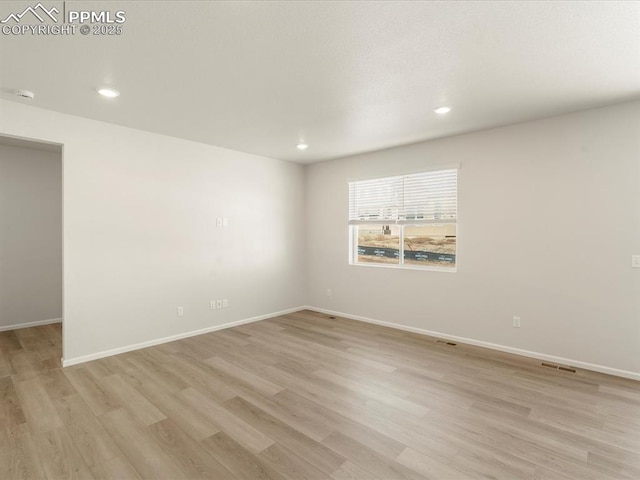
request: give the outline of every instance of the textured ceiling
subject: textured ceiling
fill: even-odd
[[[122,36],[0,36],[0,98],[23,102],[11,93],[16,89],[34,90],[36,97],[30,105],[267,156],[306,163],[638,98],[640,94],[640,2],[247,2],[66,2],[66,10],[125,10],[127,19]],[[0,2],[0,17],[22,10],[35,2]],[[112,85],[123,93],[116,100],[105,100],[95,93],[96,86]],[[453,108],[447,116],[436,115],[432,108],[444,104]],[[311,145],[304,153],[296,149],[299,138]],[[62,7],[62,2],[42,0],[44,5]]]

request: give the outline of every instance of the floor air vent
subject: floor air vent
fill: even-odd
[[[576,373],[576,369],[570,367],[558,366],[558,369],[564,371],[566,371],[572,373]]]
[[[541,366],[549,368],[555,369],[572,373],[576,373],[576,369],[570,367],[558,365],[544,362],[543,363],[542,361]]]
[[[440,343],[445,344],[451,346],[457,346],[457,343],[452,342],[443,340],[437,340],[437,343]]]

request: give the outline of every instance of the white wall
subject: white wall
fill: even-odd
[[[304,305],[304,171],[303,166],[44,110],[12,102],[0,101],[0,133],[64,144],[64,358],[67,363],[106,351]],[[209,299],[229,298],[229,309],[209,311]],[[228,217],[227,229],[214,226],[216,217]],[[175,308],[180,305],[185,307],[185,317],[177,318]]]
[[[61,154],[32,148],[21,148],[0,144],[0,330],[28,323],[62,318],[62,193]]]
[[[310,165],[307,171],[308,265],[308,301],[311,306],[574,360],[640,374],[640,269],[631,268],[631,254],[640,254],[640,102],[634,102]],[[432,165],[460,163],[459,184],[458,272],[450,273],[348,265],[347,181],[420,171]],[[521,316],[522,328],[516,329],[511,326],[513,315]],[[332,297],[326,297],[326,288],[332,288]]]

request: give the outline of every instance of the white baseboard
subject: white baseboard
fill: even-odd
[[[218,325],[165,337],[103,351],[88,355],[66,359],[62,359],[62,366],[66,367],[123,353],[178,340],[199,335],[255,322],[283,315],[300,311],[306,308],[301,306],[281,311],[258,316]]]
[[[62,318],[53,318],[55,319],[50,319],[38,321],[17,324],[5,326],[0,326],[0,332],[3,331],[14,330],[33,327],[51,324],[60,323],[62,322]]]
[[[349,314],[311,306],[306,306],[305,309],[336,316],[392,328],[449,340],[513,354],[541,360],[580,368],[592,371],[640,381],[640,373],[631,371],[623,370],[591,363],[541,353],[507,346],[469,338],[432,331],[374,319],[362,316]]]

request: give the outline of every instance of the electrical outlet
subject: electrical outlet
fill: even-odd
[[[216,308],[216,302],[215,300],[211,300],[210,303],[210,310],[215,310]]]
[[[326,291],[326,295],[329,296],[331,296],[332,295],[332,291],[329,287]]]
[[[184,307],[180,306],[178,306],[177,309],[177,316],[180,317],[184,316]]]
[[[514,316],[513,319],[513,327],[516,328],[520,328],[521,324],[521,320],[520,317],[516,316]]]
[[[222,225],[223,227],[227,227],[228,225],[228,219],[227,217],[223,217],[222,221]]]
[[[216,308],[218,309],[223,308],[223,301],[221,300],[216,300]]]
[[[632,255],[632,262],[631,266],[634,268],[640,268],[640,255]]]
[[[223,308],[227,308],[229,306],[228,303],[228,299],[224,299],[223,298],[222,303]]]

